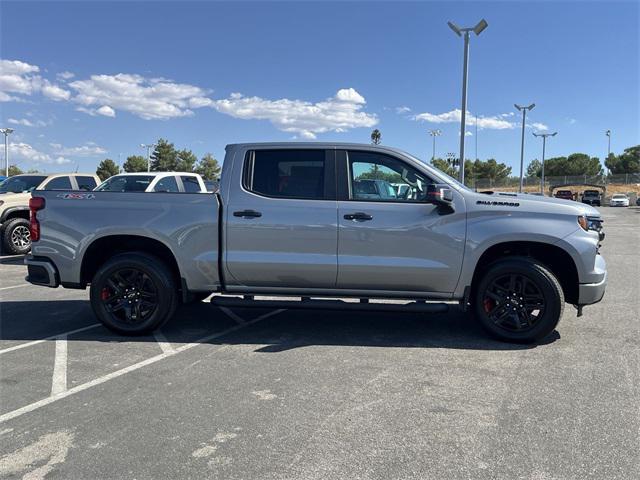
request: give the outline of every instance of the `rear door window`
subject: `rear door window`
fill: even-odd
[[[284,149],[286,150],[257,150],[250,153],[245,164],[244,187],[251,192],[270,197],[281,198],[313,199],[320,200],[329,198],[330,194],[327,188],[329,171],[326,164],[325,151],[319,149],[305,150]]]
[[[92,190],[96,188],[97,184],[94,178],[89,176],[75,176],[76,180],[78,184],[78,188],[81,190]]]
[[[170,176],[159,179],[154,187],[153,192],[179,192],[179,189],[176,180],[175,176]]]
[[[73,190],[71,183],[70,177],[66,176],[64,177],[58,177],[51,180],[45,185],[44,190]]]
[[[201,191],[200,185],[197,178],[192,176],[180,176],[183,184],[184,190],[187,193],[197,193]]]

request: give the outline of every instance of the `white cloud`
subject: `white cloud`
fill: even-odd
[[[279,130],[293,133],[307,139],[314,139],[318,133],[332,132],[342,132],[353,128],[364,127],[371,127],[378,124],[377,116],[361,111],[367,101],[353,88],[339,90],[336,95],[321,102],[313,103],[307,101],[285,99],[271,100],[258,97],[246,97],[239,93],[232,93],[229,98],[215,101],[214,108],[220,112],[242,119],[249,119],[268,120]]]
[[[25,162],[31,164],[54,164],[60,165],[72,162],[70,160],[61,155],[51,156],[50,154],[39,151],[27,143],[22,142],[18,143],[10,143],[9,147],[10,151],[10,162]]]
[[[49,143],[55,155],[67,156],[88,157],[96,156],[106,154],[107,150],[97,145],[93,142],[88,142],[83,145],[74,147],[65,147],[58,143]]]
[[[115,117],[115,112],[110,106],[106,105],[104,105],[96,110],[97,114],[109,117]]]
[[[75,80],[68,85],[78,93],[72,100],[82,105],[81,111],[88,113],[92,112],[104,115],[110,111],[103,109],[104,105],[110,108],[114,117],[117,110],[127,111],[144,119],[167,119],[192,115],[192,108],[199,108],[212,105],[212,101],[206,97],[207,91],[193,85],[176,83],[160,78],[148,79],[139,75],[121,74],[114,75],[92,75],[88,80]],[[97,111],[89,108],[98,106]]]
[[[71,92],[62,88],[57,85],[52,84],[48,81],[44,80],[42,84],[41,90],[43,95],[55,101],[64,101],[69,100],[71,96]]]
[[[56,75],[58,79],[63,80],[61,81],[66,81],[70,79],[75,77],[75,74],[71,72],[67,71],[63,71],[65,72],[61,72]]]
[[[411,111],[411,108],[410,108],[406,106],[401,106],[395,108],[396,113],[399,114],[407,113]]]
[[[38,120],[34,122],[30,120],[25,118],[21,119],[10,118],[6,121],[11,124],[24,126],[29,127],[43,127],[48,125],[48,123],[44,121],[40,120]]]
[[[429,123],[460,123],[462,113],[460,109],[455,109],[451,111],[438,114],[433,114],[427,112],[415,115],[413,119],[417,121],[425,121]],[[483,129],[493,129],[498,130],[515,128],[515,124],[504,119],[505,114],[494,116],[478,116],[477,121],[478,128]],[[467,126],[476,126],[476,118],[471,112],[467,111],[466,122]]]
[[[536,122],[535,122],[530,125],[531,129],[532,128],[539,131],[546,131],[549,129],[548,126],[542,123]]]

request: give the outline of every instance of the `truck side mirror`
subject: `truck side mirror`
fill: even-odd
[[[453,193],[450,187],[446,184],[428,184],[427,187],[425,202],[433,204],[438,206],[442,206],[446,207],[453,208]]]

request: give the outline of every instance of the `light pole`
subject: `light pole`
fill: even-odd
[[[158,145],[154,144],[140,144],[140,147],[144,149],[145,147],[147,150],[147,164],[148,168],[147,171],[150,172],[150,151],[151,149],[156,147]]]
[[[5,138],[4,146],[5,148],[5,176],[8,177],[9,175],[9,159],[8,138],[9,134],[13,133],[15,129],[9,128],[2,128],[1,130],[0,128],[0,133],[4,134]]]
[[[435,159],[436,145],[436,138],[437,136],[441,136],[442,134],[441,130],[437,129],[435,130],[429,130],[428,132],[431,137],[432,135],[433,141],[433,146],[432,163]]]
[[[517,104],[513,104],[517,109],[522,112],[522,125],[521,142],[520,177],[519,188],[519,192],[522,193],[523,189],[523,178],[524,172],[523,168],[524,160],[524,152],[525,130],[525,122],[526,114],[527,110],[531,110],[535,107],[535,103],[533,103],[528,106],[520,106]]]
[[[609,128],[605,133],[608,138],[608,151],[607,158],[605,161],[605,167],[606,165],[606,160],[608,160],[610,156],[611,148],[611,131]],[[609,170],[607,167],[607,171],[609,172]]]
[[[541,194],[544,195],[544,190],[545,174],[544,172],[545,160],[546,138],[556,136],[558,132],[539,134],[533,132],[534,137],[541,137],[543,140],[542,162],[541,173]]]
[[[463,166],[460,171],[460,182],[464,184],[464,157],[466,125],[467,94],[468,72],[469,41],[470,37],[470,32],[473,31],[477,36],[489,25],[483,18],[475,27],[461,28],[451,22],[448,22],[448,26],[459,36],[464,35],[464,50],[463,71],[462,94],[461,119],[460,140],[460,161]]]

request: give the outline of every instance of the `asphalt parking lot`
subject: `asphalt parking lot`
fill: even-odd
[[[0,281],[0,474],[1,478],[148,479],[154,478],[301,479],[479,478],[528,479],[640,478],[640,208],[602,208],[607,236],[602,249],[609,267],[609,287],[602,303],[586,308],[581,319],[570,306],[555,333],[539,346],[508,345],[488,339],[476,324],[456,309],[445,315],[278,310],[220,309],[205,302],[186,307],[156,335],[139,338],[118,337],[96,324],[87,301],[88,292],[30,287],[24,282],[25,270],[21,258],[2,257]]]

